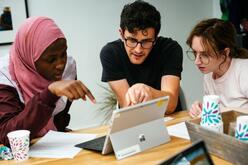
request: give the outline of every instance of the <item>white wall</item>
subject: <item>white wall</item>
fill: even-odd
[[[0,56],[6,55],[9,51],[9,47],[11,46],[8,45],[0,45]]]
[[[202,95],[202,76],[192,61],[188,60],[185,52],[188,48],[185,42],[188,35],[194,25],[200,20],[204,18],[212,17],[212,1],[196,0],[183,1],[177,0],[167,0],[162,2],[162,6],[161,4],[159,8],[162,13],[162,18],[163,27],[161,31],[161,35],[169,36],[178,41],[183,48],[184,53],[183,68],[182,78],[181,85],[184,91],[185,97],[188,99],[186,100],[188,107],[189,107],[193,101],[201,99]]]
[[[132,1],[126,0],[101,0],[103,1],[95,0],[28,0],[29,10],[30,16],[41,15],[47,16],[53,18],[66,35],[68,42],[68,54],[73,56],[77,60],[78,74],[78,78],[84,82],[91,90],[96,97],[97,100],[101,100],[102,90],[98,84],[102,84],[100,80],[102,70],[99,58],[99,54],[101,47],[109,41],[115,40],[119,37],[118,33],[120,12],[125,4]],[[149,2],[155,6],[161,12],[162,20],[162,27],[160,35],[168,36],[171,37],[179,42],[183,48],[185,53],[187,49],[185,42],[188,34],[195,23],[203,18],[212,17],[215,4],[212,1],[200,0],[155,0],[157,1],[151,0]],[[71,128],[75,129],[99,124],[104,117],[95,110],[99,107],[89,102],[90,101],[84,102],[80,100],[74,102],[70,111],[72,117],[70,125]],[[189,105],[196,99],[201,99],[202,95],[202,76],[192,63],[184,54],[184,70],[182,76],[182,80],[181,84],[184,90]],[[8,53],[8,47],[4,46],[0,46],[0,54]]]
[[[213,17],[220,18],[221,18],[222,12],[221,14],[220,5],[220,1],[218,0],[213,0]]]

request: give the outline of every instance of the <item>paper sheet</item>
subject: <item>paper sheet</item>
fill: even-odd
[[[66,133],[54,131],[49,131],[48,133],[32,146],[31,145],[29,153],[30,157],[55,158],[72,158],[82,150],[78,147],[74,147],[74,145],[96,138],[96,134],[82,134]]]
[[[169,134],[170,135],[178,137],[185,139],[191,140],[190,139],[187,128],[185,124],[185,122],[183,122],[173,125],[167,127]]]
[[[167,116],[168,117],[164,117],[164,122],[167,122],[174,119],[175,118],[171,117]]]

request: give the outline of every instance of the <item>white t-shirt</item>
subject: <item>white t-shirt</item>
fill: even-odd
[[[217,79],[213,79],[212,76],[213,73],[211,73],[204,75],[204,92],[206,95],[210,94],[219,95],[220,97],[221,102],[220,104],[222,108],[225,107],[231,107],[248,108],[248,59],[238,59],[234,58],[233,60],[232,58],[231,64],[229,68],[225,74],[221,77]]]

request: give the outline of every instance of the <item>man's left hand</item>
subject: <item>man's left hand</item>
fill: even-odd
[[[150,86],[140,83],[137,83],[139,84],[136,84],[129,88],[125,96],[126,97],[126,101],[128,106],[130,105],[134,105],[140,103],[145,102],[152,99],[153,98],[152,95],[152,90]]]

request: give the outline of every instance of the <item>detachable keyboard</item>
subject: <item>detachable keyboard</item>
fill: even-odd
[[[104,144],[106,137],[107,136],[103,136],[98,138],[85,142],[75,145],[75,147],[77,147],[85,149],[92,150],[100,152],[102,152]]]

